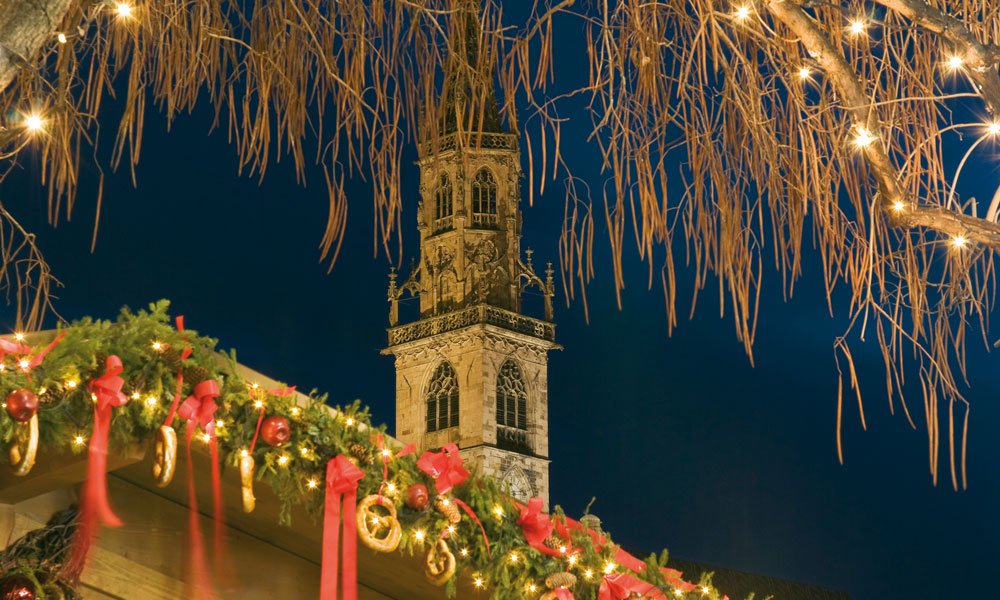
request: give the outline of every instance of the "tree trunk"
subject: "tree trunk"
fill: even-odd
[[[8,86],[16,75],[20,67],[30,63],[46,42],[52,41],[74,0],[0,0],[0,93]]]

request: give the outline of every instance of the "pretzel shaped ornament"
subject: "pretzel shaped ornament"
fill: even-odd
[[[394,503],[378,495],[369,495],[361,500],[357,507],[356,519],[359,537],[366,546],[378,552],[389,553],[395,551],[401,541],[402,531],[397,515]]]
[[[177,438],[175,430],[169,425],[163,425],[157,430],[154,447],[153,477],[157,487],[166,487],[172,480],[175,471],[177,450]]]
[[[443,585],[455,574],[456,566],[456,559],[444,539],[439,539],[434,546],[432,546],[427,555],[425,561],[425,575],[430,582],[437,586]]]
[[[38,416],[36,412],[26,423],[16,423],[15,428],[14,440],[9,450],[9,459],[14,471],[14,475],[19,476],[27,475],[31,470],[35,462],[37,452],[39,432]]]
[[[253,511],[255,507],[255,496],[253,490],[253,479],[255,467],[255,461],[252,455],[246,453],[241,456],[239,464],[242,494],[242,503],[244,512],[249,513]]]

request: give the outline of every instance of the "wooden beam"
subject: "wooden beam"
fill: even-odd
[[[87,453],[82,451],[80,454],[65,453],[61,454],[39,454],[37,462],[31,472],[22,477],[14,476],[9,468],[0,467],[0,503],[14,504],[54,490],[59,490],[82,482],[86,479]],[[146,445],[134,445],[123,453],[111,452],[108,457],[108,470],[112,471],[144,460]]]

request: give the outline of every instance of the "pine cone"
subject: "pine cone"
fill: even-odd
[[[370,449],[361,443],[357,442],[350,444],[349,449],[351,455],[358,459],[361,464],[365,466],[370,466],[374,464],[374,457]]]
[[[196,365],[191,365],[189,364],[184,367],[185,380],[191,382],[193,385],[209,379],[210,375],[207,369]]]
[[[435,497],[434,503],[435,509],[442,513],[448,520],[451,524],[458,524],[461,519],[461,513],[456,503],[443,495],[439,495]]]
[[[176,372],[182,365],[181,356],[181,352],[173,348],[166,348],[160,353],[161,359],[166,366],[172,371]]]
[[[558,550],[561,548],[566,548],[567,546],[566,542],[563,539],[556,535],[551,535],[543,541],[545,546],[553,550]]]
[[[559,572],[548,576],[545,581],[546,585],[549,589],[556,589],[560,587],[571,588],[575,585],[577,580],[575,576],[568,572]]]

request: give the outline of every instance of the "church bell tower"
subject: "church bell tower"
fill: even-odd
[[[467,2],[452,24],[451,52],[436,113],[436,132],[424,135],[419,148],[420,196],[417,221],[421,255],[401,284],[394,270],[390,275],[388,348],[382,352],[396,357],[396,437],[425,451],[456,442],[467,462],[500,479],[519,500],[540,495],[548,506],[547,352],[555,347],[552,300],[554,294],[553,273],[550,263],[543,279],[535,273],[531,251],[521,252],[520,159],[517,135],[507,131],[498,115],[491,76],[484,76],[479,53],[478,11]],[[540,317],[525,315],[521,301],[526,292],[541,298]],[[400,304],[420,304],[416,321],[400,323]]]

